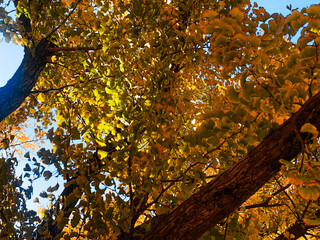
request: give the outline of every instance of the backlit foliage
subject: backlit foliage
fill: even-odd
[[[56,185],[44,190],[41,196],[56,200],[55,191],[74,183],[80,186],[67,196],[65,202],[79,200],[67,219],[55,204],[47,213],[53,215],[58,227],[65,229],[59,236],[65,239],[114,239],[122,232],[132,233],[135,227],[142,224],[147,230],[154,216],[169,213],[201,187],[240,160],[250,150],[259,144],[268,133],[274,130],[298,110],[303,103],[320,89],[319,82],[320,4],[299,11],[293,10],[286,18],[280,14],[269,15],[264,9],[245,1],[231,0],[220,1],[206,0],[115,0],[111,1],[51,0],[32,1],[20,0],[16,8],[17,15],[24,13],[31,21],[33,42],[23,34],[24,28],[7,16],[5,8],[0,8],[0,29],[8,41],[11,37],[31,48],[43,38],[49,38],[56,46],[55,53],[23,106],[6,120],[1,127],[1,147],[10,153],[14,152],[13,132],[21,142],[27,140],[14,132],[29,118],[39,123],[41,128],[37,130],[40,138],[45,130],[53,148],[38,152],[38,159],[32,159],[27,153],[25,157],[33,167],[32,171],[25,167],[25,172],[32,172],[24,178],[43,177],[47,180],[53,177],[63,178],[65,186]],[[316,236],[320,235],[315,226],[320,225],[320,189],[317,129],[309,123],[300,130],[313,137],[303,153],[291,162],[283,161],[282,172],[269,182],[235,213],[205,235],[202,239],[274,239],[297,222],[303,222],[308,226],[314,226],[307,232]],[[17,222],[16,233],[11,225],[0,233],[7,236],[14,234],[30,239],[30,232],[25,229],[24,217],[11,212],[7,215]],[[13,201],[14,189],[6,194],[7,200],[1,195],[0,213]],[[9,156],[3,158],[0,168],[11,168]],[[6,178],[1,176],[1,187],[10,185],[15,180]],[[56,171],[40,170],[40,164],[44,168],[55,165]]]

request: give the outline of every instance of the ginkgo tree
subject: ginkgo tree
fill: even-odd
[[[292,10],[290,15],[269,14],[262,8],[248,1],[232,0],[217,1],[209,0],[112,0],[108,1],[96,0],[14,0],[17,19],[11,18],[6,9],[8,2],[0,1],[0,28],[7,42],[11,40],[24,46],[24,59],[14,75],[0,91],[1,147],[4,151],[0,162],[1,174],[0,234],[2,238],[42,239],[297,239],[303,236],[313,239],[319,238],[320,212],[319,157],[320,103],[319,80],[320,4],[299,10]],[[25,123],[30,119],[38,124],[37,135],[51,140],[52,148],[16,155],[14,145],[19,144]],[[26,200],[31,199],[34,185],[24,187],[23,182],[42,178],[46,180],[54,177],[63,178],[64,184],[45,187],[39,197],[48,199],[53,203],[40,217],[26,205]],[[15,164],[22,160],[27,161],[22,176],[15,175]]]

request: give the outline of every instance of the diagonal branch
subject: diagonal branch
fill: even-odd
[[[163,218],[161,222],[151,228],[151,230],[141,239],[197,239],[210,229],[220,222],[240,206],[261,187],[274,175],[280,170],[281,165],[279,161],[281,159],[290,160],[301,153],[303,147],[300,138],[307,142],[307,134],[298,133],[304,124],[309,122],[320,129],[320,92],[307,100],[297,113],[296,113],[275,131],[271,133],[256,147],[251,151],[241,160],[231,168],[209,183],[192,196],[171,213]]]
[[[281,204],[273,204],[269,205],[269,202],[278,194],[283,191],[284,191],[292,185],[290,184],[285,185],[287,186],[282,187],[275,192],[269,197],[264,201],[262,203],[249,205],[250,206],[245,206],[245,209],[248,209],[260,207],[270,207],[281,206]]]
[[[13,77],[9,80],[5,86],[0,88],[0,122],[3,120],[20,106],[24,100],[29,95],[37,80],[41,72],[47,64],[47,56],[51,56],[51,53],[47,51],[47,47],[54,47],[54,45],[50,42],[45,39],[42,39],[35,49],[35,53],[34,56],[29,48],[25,47],[25,54],[22,62],[18,69],[15,73]]]

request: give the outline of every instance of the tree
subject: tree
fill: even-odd
[[[39,149],[36,159],[31,152],[24,155],[28,161],[23,176],[6,175],[0,180],[5,192],[1,197],[0,219],[3,226],[2,236],[14,238],[39,239],[201,239],[260,239],[297,239],[302,236],[318,236],[320,190],[319,186],[318,133],[320,126],[319,58],[319,36],[320,4],[299,11],[290,9],[291,14],[285,17],[280,14],[269,15],[264,9],[245,1],[232,0],[218,1],[165,1],[161,0],[103,1],[60,0],[54,1],[39,1],[15,0],[17,20],[10,18],[5,8],[0,8],[1,30],[7,40],[13,39],[25,46],[25,57],[16,73],[0,91],[1,144],[9,156],[2,158],[1,169],[12,173],[16,159],[13,146],[15,139],[12,134],[29,118],[40,123],[39,136],[43,131],[52,144],[52,149]],[[55,185],[45,189],[41,196],[52,200],[52,206],[40,219],[33,210],[28,210],[24,200],[32,198],[32,188],[24,189],[21,182],[41,177],[49,179],[54,175],[64,179],[64,186]],[[62,186],[63,190],[60,196],[53,194]],[[56,172],[48,171],[47,166],[55,166]],[[297,35],[297,43],[292,38]]]

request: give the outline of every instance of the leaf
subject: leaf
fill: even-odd
[[[237,7],[236,7],[232,9],[229,13],[232,17],[236,19],[238,23],[241,23],[244,18],[244,12],[242,11]]]
[[[25,158],[30,159],[30,153],[28,151],[24,156]]]
[[[320,17],[320,6],[315,4],[316,5],[312,5],[307,9],[307,13],[312,16],[316,16]]]
[[[47,181],[51,178],[52,174],[50,171],[47,170],[43,172],[43,176],[44,176],[46,181]]]
[[[211,9],[209,9],[205,10],[202,14],[202,17],[205,18],[210,18],[212,19],[216,17],[216,15],[217,17],[219,13]]]
[[[280,159],[279,162],[284,165],[286,166],[290,166],[288,167],[292,166],[292,163],[289,161],[282,159]]]
[[[318,136],[318,132],[317,128],[313,125],[309,123],[304,124],[301,128],[300,131],[300,132],[305,133],[311,133],[313,135],[312,139],[316,138]]]
[[[318,219],[311,219],[303,218],[303,222],[308,226],[316,226],[320,225],[320,221],[319,217]]]
[[[222,46],[226,44],[227,44],[228,40],[229,40],[226,36],[222,35],[220,35],[215,39],[215,43],[214,41],[216,47]]]
[[[29,164],[27,163],[24,168],[23,171],[31,171],[31,168]]]
[[[236,89],[232,86],[231,86],[227,88],[227,96],[230,102],[235,103],[239,103],[240,101],[238,97],[239,96],[239,92],[235,90]]]
[[[45,96],[45,94],[44,93],[40,93],[40,95],[39,93],[37,99],[41,102],[45,102],[46,101]]]
[[[74,211],[72,215],[74,216],[72,216],[71,225],[74,229],[78,224],[80,220],[80,218],[81,218],[79,213],[77,209],[76,211]]]
[[[320,195],[320,188],[314,185],[312,186],[300,187],[298,190],[300,196],[306,200],[311,200],[315,201],[315,200],[319,199]]]
[[[98,149],[98,154],[101,159],[103,159],[107,157],[108,156],[108,152],[107,151],[99,150]]]
[[[307,46],[307,47],[304,48],[301,54],[301,58],[308,58],[312,57],[316,55],[316,48]]]
[[[44,191],[43,191],[38,195],[43,198],[47,198],[48,196],[48,194]]]
[[[58,182],[54,187],[50,187],[46,190],[49,192],[53,192],[57,190],[58,190],[59,186]]]

